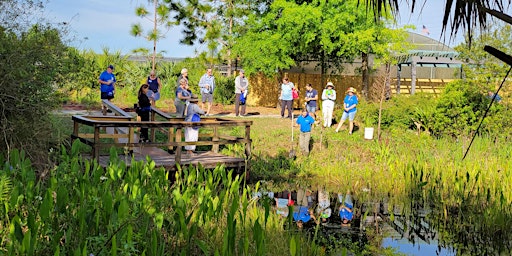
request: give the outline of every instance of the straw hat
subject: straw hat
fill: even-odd
[[[356,93],[356,89],[352,87],[349,87],[347,90],[347,94],[349,92]]]
[[[332,82],[328,82],[325,88],[327,89],[328,87],[332,87],[333,90],[335,88]]]

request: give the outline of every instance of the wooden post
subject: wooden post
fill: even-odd
[[[175,129],[176,128],[172,127],[168,129],[168,141],[169,143],[173,143],[175,140],[174,141],[175,131],[174,133]],[[172,146],[168,146],[168,150],[172,151],[175,148]]]
[[[214,133],[212,139],[212,141],[219,141],[218,128],[219,127],[215,126],[213,132]],[[216,144],[212,145],[212,152],[217,153],[219,152],[219,144]]]
[[[128,143],[134,143],[134,129],[133,127],[129,127],[128,138]],[[129,147],[130,152],[133,152],[133,147]],[[134,119],[135,119],[136,122],[137,120],[137,118],[131,118],[133,119],[130,119],[130,121],[134,121]]]
[[[73,126],[73,135],[76,137],[78,137],[79,131],[79,123],[76,121],[74,121]],[[74,142],[74,138],[72,136],[72,142],[71,140],[72,144]]]
[[[94,143],[92,149],[92,157],[93,159],[97,159],[99,163],[99,151],[100,133],[100,127],[96,126],[94,128]]]
[[[250,125],[246,125],[245,132],[245,138],[247,142],[245,144],[245,149],[246,159],[249,159],[251,155],[251,148],[250,131]]]
[[[181,144],[182,138],[182,128],[181,126],[177,128],[176,132],[175,141],[176,141],[178,145],[176,146],[175,157],[175,163],[177,164],[181,164],[181,160],[182,148]]]
[[[152,142],[155,142],[156,134],[156,130],[157,129],[151,128],[151,132],[150,130],[151,134],[150,137]],[[155,112],[153,111],[151,111],[151,114],[150,121],[155,121]]]

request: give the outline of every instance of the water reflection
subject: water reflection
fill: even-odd
[[[347,248],[358,255],[361,251],[382,250],[386,247],[393,247],[395,252],[405,253],[409,255],[509,255],[512,250],[512,219],[510,213],[501,206],[474,204],[468,201],[466,205],[459,207],[449,207],[440,203],[432,203],[433,199],[428,199],[416,193],[412,193],[398,203],[390,204],[390,198],[369,199],[367,195],[361,196],[356,193],[298,188],[290,191],[270,192],[261,192],[254,196],[270,198],[274,204],[274,213],[291,220],[294,226],[306,234],[315,234],[316,242],[335,252],[341,248]]]

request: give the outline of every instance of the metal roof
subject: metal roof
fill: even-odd
[[[411,65],[414,63],[419,66],[428,67],[459,67],[464,63],[456,58],[460,55],[455,50],[444,44],[436,40],[416,33],[409,32],[409,36],[408,41],[415,46],[415,50],[410,50],[405,54],[396,56],[397,61],[398,59],[397,65]]]

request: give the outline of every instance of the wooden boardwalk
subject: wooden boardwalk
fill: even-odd
[[[245,168],[245,159],[243,158],[226,156],[222,154],[209,151],[203,151],[199,152],[195,152],[193,155],[183,154],[181,157],[181,162],[180,166],[187,166],[191,165],[196,166],[199,164],[205,168],[214,168],[221,164],[228,168],[237,170],[237,172],[242,172]],[[136,161],[146,161],[146,157],[148,156],[155,162],[155,166],[164,168],[171,171],[175,170],[178,166],[175,160],[177,155],[171,154],[164,150],[154,147],[145,147],[140,149],[136,148],[131,156],[126,154],[126,157],[120,156],[119,159],[124,161],[127,167],[131,165],[132,157]],[[110,160],[108,155],[100,155],[97,160],[102,167],[108,167]],[[91,158],[89,154],[88,158]]]
[[[89,116],[73,116],[74,126],[72,138],[92,147],[92,153],[83,157],[96,160],[101,166],[105,167],[109,166],[110,155],[100,154],[100,149],[107,149],[113,147],[124,148],[132,153],[124,156],[119,154],[119,160],[124,160],[127,166],[131,165],[132,158],[137,161],[145,161],[148,155],[154,162],[157,167],[163,167],[168,170],[175,170],[179,166],[201,165],[205,168],[214,168],[221,164],[228,168],[235,169],[240,172],[246,169],[246,159],[250,158],[251,150],[250,127],[253,121],[245,120],[234,120],[219,118],[204,118],[199,122],[186,122],[181,118],[174,117],[153,108],[151,114],[151,120],[145,122],[137,121],[133,115],[125,112],[108,101],[103,100],[103,104],[113,111],[115,115]],[[219,145],[241,144],[245,152],[245,157],[233,157],[220,154]],[[183,129],[187,127],[209,128],[210,132],[200,134],[200,140],[193,142],[184,142]],[[133,130],[148,127],[151,131],[151,143],[139,143],[137,134]],[[200,151],[190,155],[183,151],[183,146],[194,145],[211,148],[211,151]],[[239,137],[231,135],[228,128],[238,126],[245,128],[245,134]],[[155,141],[157,132],[165,137]],[[164,121],[156,121],[157,116]]]

